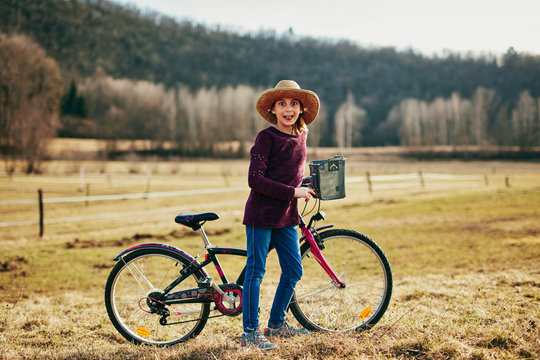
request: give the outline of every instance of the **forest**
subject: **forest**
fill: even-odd
[[[525,149],[540,145],[540,55],[520,52],[510,47],[504,55],[447,53],[443,56],[425,56],[413,50],[399,51],[391,47],[365,48],[347,40],[332,40],[296,36],[292,31],[280,34],[270,31],[241,35],[217,26],[208,26],[104,0],[1,0],[0,5],[0,32],[10,36],[22,34],[40,46],[58,64],[64,89],[59,108],[58,135],[68,137],[93,137],[105,139],[146,139],[155,141],[158,147],[166,141],[172,141],[180,154],[211,154],[215,144],[232,141],[251,141],[258,130],[266,124],[255,113],[253,104],[259,92],[273,86],[281,79],[295,79],[302,87],[316,91],[322,102],[321,113],[310,135],[311,145],[348,147],[398,145],[510,145]]]

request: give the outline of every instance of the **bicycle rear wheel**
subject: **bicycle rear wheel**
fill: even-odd
[[[360,331],[370,328],[380,320],[387,308],[391,297],[392,287],[392,275],[390,266],[385,255],[378,245],[365,235],[352,230],[340,229],[334,229],[320,233],[320,238],[324,245],[323,255],[341,281],[345,283],[345,287],[341,288],[331,280],[328,275],[317,262],[311,253],[309,243],[304,243],[301,249],[303,260],[304,273],[302,278],[298,283],[293,297],[290,304],[290,309],[297,320],[306,328],[313,331]]]
[[[138,344],[143,343],[161,346],[170,345],[185,341],[198,335],[204,327],[208,318],[210,305],[206,303],[196,303],[167,305],[158,303],[150,304],[164,288],[172,283],[178,276],[183,267],[189,265],[190,260],[180,255],[165,249],[143,249],[132,252],[120,259],[110,273],[105,290],[105,303],[110,320],[123,337],[132,342]],[[201,272],[197,272],[175,287],[174,291],[198,288],[197,278],[205,277]],[[166,315],[166,323],[161,319]]]

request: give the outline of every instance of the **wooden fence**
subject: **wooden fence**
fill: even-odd
[[[94,219],[141,214],[157,210],[142,210],[70,217],[45,220],[43,203],[64,203],[83,202],[88,203],[92,201],[114,201],[132,199],[145,199],[163,197],[180,197],[190,195],[198,195],[248,191],[248,187],[230,187],[158,192],[149,192],[149,186],[146,192],[138,193],[103,195],[90,195],[88,183],[86,186],[86,196],[46,198],[42,189],[38,189],[38,195],[36,199],[7,200],[0,201],[0,205],[8,205],[13,206],[25,204],[37,204],[39,211],[39,220],[0,222],[0,227],[26,226],[39,224],[39,234],[43,237],[45,224],[74,222]],[[426,183],[448,181],[462,185],[489,185],[488,175],[461,175],[430,173],[424,173],[420,171],[416,173],[410,173],[390,175],[380,175],[372,176],[368,171],[365,176],[350,177],[346,178],[346,184],[365,183],[369,192],[403,188],[426,188]],[[505,176],[505,186],[510,187],[509,176]],[[232,205],[230,202],[211,205]],[[241,201],[233,201],[235,205]],[[85,188],[82,182],[80,187]],[[156,211],[164,211],[163,208]],[[171,207],[166,210],[173,210]]]

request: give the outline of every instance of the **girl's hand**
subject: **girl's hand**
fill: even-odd
[[[295,188],[295,191],[294,198],[305,198],[306,202],[310,200],[313,195],[315,195],[315,193],[312,189],[305,187],[297,187],[299,188]]]

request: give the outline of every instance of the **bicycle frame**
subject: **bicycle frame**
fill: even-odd
[[[247,256],[247,251],[242,249],[214,247],[206,247],[207,253],[205,256],[205,261],[198,263],[195,259],[188,267],[181,270],[180,273],[183,274],[163,290],[162,297],[162,301],[165,301],[169,304],[178,303],[201,302],[200,300],[193,301],[192,298],[198,298],[204,295],[211,295],[214,293],[201,293],[194,290],[202,290],[200,289],[191,289],[173,293],[170,293],[171,290],[187,278],[198,271],[203,270],[207,277],[207,275],[203,268],[207,266],[208,264],[213,263],[224,286],[230,283],[227,278],[216,255],[220,254],[225,255]],[[243,279],[245,272],[245,266],[236,282],[237,285],[243,285]],[[213,282],[207,288],[202,288],[203,290],[212,288],[219,293],[222,293],[217,285]]]
[[[312,232],[308,228],[302,218],[300,216],[300,224],[299,226],[305,238],[309,243],[311,248],[311,252],[316,260],[330,277],[340,288],[344,288],[346,285],[339,278],[335,273],[328,263],[324,257],[321,252],[318,244],[314,238]],[[321,229],[319,228],[314,230],[317,231]],[[326,226],[322,228],[327,228]]]
[[[230,283],[228,278],[223,270],[219,261],[216,255],[231,255],[247,257],[247,250],[235,248],[224,248],[211,244],[202,226],[199,230],[206,249],[205,260],[200,263],[193,257],[189,254],[178,248],[168,245],[156,243],[150,243],[137,245],[125,250],[114,259],[119,260],[125,255],[133,251],[146,248],[159,247],[180,254],[185,257],[190,261],[190,265],[183,268],[180,272],[180,276],[163,290],[160,299],[155,299],[166,304],[192,303],[209,302],[213,301],[216,292],[224,296],[224,291],[216,284],[212,281],[208,284],[209,286],[175,292],[170,292],[180,283],[190,276],[199,271],[207,278],[209,278],[207,273],[204,268],[211,263],[213,263],[219,276],[223,286],[236,284],[235,285],[243,286],[246,268],[245,265],[235,283]],[[299,227],[303,235],[299,240],[300,243],[307,241],[311,248],[311,252],[316,260],[337,286],[343,288],[346,286],[335,273],[325,259],[320,250],[320,245],[312,235],[318,231],[333,227],[333,225],[328,225],[316,228],[310,231],[301,217]],[[269,252],[274,249],[270,247]]]

